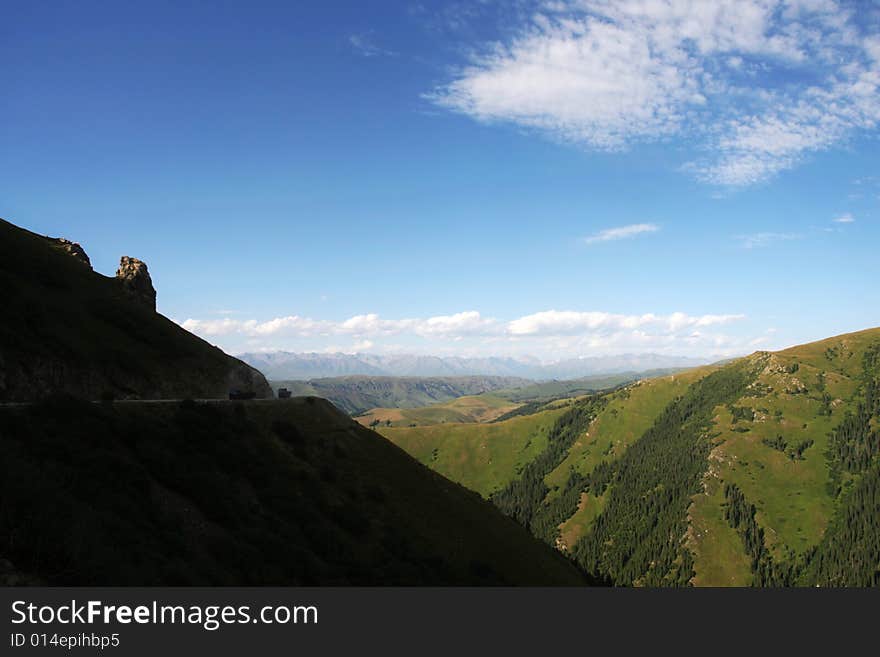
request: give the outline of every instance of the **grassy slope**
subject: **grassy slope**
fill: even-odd
[[[829,433],[852,407],[865,347],[880,339],[880,330],[874,329],[796,347],[772,354],[758,378],[759,387],[733,405],[755,412],[754,419],[740,419],[735,424],[728,408],[718,407],[715,421],[718,437],[710,458],[710,470],[707,478],[737,484],[758,511],[756,519],[765,532],[765,541],[774,557],[781,560],[802,554],[819,542],[835,509],[835,501],[828,493],[829,470],[825,454]],[[709,495],[697,496],[691,515],[694,526],[701,529],[714,527],[716,531],[696,532],[691,543],[695,556],[696,583],[710,585],[736,584],[747,585],[751,580],[751,572],[742,566],[743,550],[739,536],[727,527],[723,517],[723,497],[718,483],[709,489]],[[802,460],[795,460],[761,441],[781,436],[789,445],[812,439],[815,443],[805,451]],[[824,373],[825,391],[831,399],[831,415],[820,414],[823,404],[819,373]],[[721,566],[723,555],[728,555],[726,568]]]
[[[588,474],[602,460],[610,461],[620,456],[631,443],[640,438],[670,401],[684,392],[690,384],[712,371],[713,367],[704,367],[661,378],[642,381],[631,385],[610,395],[610,401],[590,426],[588,433],[576,441],[565,460],[544,479],[551,490],[564,485],[570,471],[574,469],[583,474]]]
[[[356,424],[322,399],[227,404],[91,404],[63,398],[31,407],[0,409],[0,439],[4,456],[0,466],[0,556],[44,583],[75,585],[489,584],[577,584],[583,581],[570,564],[505,517],[487,501],[422,466],[389,442]]]
[[[742,541],[737,533],[729,524],[724,515],[725,498],[723,492],[723,484],[717,477],[717,473],[704,478],[704,493],[694,496],[689,513],[689,531],[687,539],[687,547],[694,555],[695,562],[694,567],[696,573],[691,582],[696,586],[746,586],[751,580],[750,560],[743,550]]]
[[[3,319],[0,323],[0,400],[29,400],[58,390],[96,399],[108,391],[119,397],[163,398],[226,396],[231,386],[245,388],[248,381],[264,396],[272,393],[261,374],[128,297],[116,279],[97,274],[62,250],[57,242],[16,227],[0,219],[0,288],[4,290]],[[232,374],[238,374],[238,381],[232,385]]]
[[[606,491],[603,495],[597,497],[586,492],[582,493],[576,512],[559,526],[559,537],[557,541],[557,547],[568,552],[574,544],[590,531],[593,523],[604,508],[610,492]]]
[[[445,423],[489,422],[510,411],[516,409],[519,405],[490,393],[486,394],[460,397],[448,402],[413,409],[395,408],[374,408],[354,418],[365,427],[376,421],[386,426],[389,420],[392,426],[400,427],[422,426]]]
[[[533,415],[515,417],[493,425],[465,424],[395,428],[376,427],[381,432],[422,462],[448,477],[487,496],[513,480],[524,465],[536,457],[546,445],[546,433],[555,421],[568,407],[572,400],[558,400],[547,405],[548,409]],[[618,458],[633,441],[637,440],[672,399],[683,392],[689,385],[716,368],[703,367],[660,378],[642,381],[610,394],[610,402],[591,425],[587,434],[577,440],[562,463],[544,478],[550,490],[549,500],[565,485],[572,468],[586,475],[601,461]],[[576,515],[564,523],[564,544],[571,545],[581,537],[600,510],[601,503],[594,498],[580,506]],[[399,418],[386,411],[370,415],[371,419],[391,419],[394,424],[406,424],[402,411]]]
[[[465,423],[450,423],[412,428],[406,427],[377,428],[381,433],[423,463],[453,480],[487,497],[510,482],[524,466],[546,447],[547,433],[564,409],[555,409],[491,424]]]
[[[632,443],[640,438],[666,406],[676,397],[682,394],[691,384],[717,368],[707,366],[660,378],[641,381],[609,395],[609,403],[592,423],[587,433],[576,441],[565,460],[544,479],[551,491],[547,499],[552,499],[559,490],[563,488],[572,470],[588,475],[601,461],[612,461],[620,457]],[[561,546],[567,549],[571,547],[588,532],[594,519],[601,511],[608,493],[600,498],[585,496],[574,515],[560,525]]]

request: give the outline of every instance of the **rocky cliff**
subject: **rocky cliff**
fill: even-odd
[[[156,295],[146,264],[136,258],[122,257],[116,277],[107,277],[93,271],[86,251],[76,242],[39,236],[0,219],[0,287],[4,294],[4,311],[0,320],[0,401],[34,400],[59,391],[94,400],[109,397],[122,399],[225,398],[231,389],[254,392],[258,398],[272,397],[272,390],[260,372],[195,336],[155,311]]]
[[[146,264],[140,260],[127,256],[121,256],[119,268],[116,273],[116,277],[130,296],[154,311],[156,310],[156,292]]]

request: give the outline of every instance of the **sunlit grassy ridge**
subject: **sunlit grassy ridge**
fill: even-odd
[[[880,565],[872,575],[871,559],[880,564],[880,503],[872,496],[880,477],[880,401],[880,329],[871,329],[773,353],[761,352],[727,364],[698,368],[663,378],[629,384],[620,390],[543,405],[563,411],[546,435],[560,437],[558,443],[530,442],[528,451],[511,420],[502,421],[509,439],[493,444],[491,485],[479,481],[491,461],[472,458],[482,425],[456,425],[454,441],[441,433],[433,434],[430,453],[417,437],[428,428],[411,428],[404,449],[419,449],[422,461],[485,494],[500,482],[507,484],[492,499],[541,538],[567,552],[593,575],[618,584],[673,585],[827,584],[868,583],[880,579]],[[663,525],[660,535],[647,524],[652,517]],[[516,449],[516,460],[502,452]],[[466,470],[449,466],[466,461]],[[430,458],[442,452],[442,464]]]
[[[548,431],[565,409],[554,409],[530,415],[517,417],[498,423],[448,423],[417,427],[376,427],[379,432],[420,461],[453,480],[486,496],[503,487],[517,476],[523,466],[535,458],[546,447]]]
[[[705,367],[664,377],[636,382],[608,395],[608,403],[589,427],[574,444],[561,464],[545,477],[545,482],[550,490],[547,501],[552,501],[565,486],[573,472],[588,476],[599,463],[612,461],[621,456],[632,443],[640,438],[670,401],[687,389],[691,384],[717,368]],[[604,506],[606,495],[597,497],[588,493],[583,493],[576,513],[559,526],[560,536],[559,547],[569,549],[589,531],[593,521]]]
[[[619,391],[610,394],[608,403],[591,425],[588,432],[576,441],[565,460],[544,479],[552,489],[563,485],[572,469],[587,475],[601,460],[612,460],[643,434],[669,402],[684,391],[692,383],[713,370],[713,368],[705,367],[659,378],[641,381],[630,385]]]
[[[721,555],[742,554],[742,544],[735,532],[719,527],[720,507],[725,504],[718,482],[735,483],[757,510],[756,519],[765,532],[765,544],[776,560],[792,559],[803,555],[819,542],[837,506],[837,498],[829,493],[830,473],[827,455],[830,433],[854,407],[862,373],[861,363],[866,349],[880,338],[880,329],[846,335],[792,348],[769,355],[749,394],[731,405],[738,416],[735,422],[730,408],[716,408],[715,426],[717,432],[707,475],[707,496],[696,496],[691,513],[695,527],[715,526],[716,531],[696,531],[692,543],[695,554],[696,582],[709,585],[750,584],[751,573],[741,568],[721,567]],[[812,442],[799,456],[793,457],[792,447]],[[785,443],[789,451],[771,446]]]

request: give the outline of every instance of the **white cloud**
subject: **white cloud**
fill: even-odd
[[[180,323],[182,327],[194,333],[205,336],[215,336],[239,334],[249,336],[267,336],[282,335],[304,337],[349,335],[357,337],[370,336],[387,336],[409,333],[423,337],[435,337],[489,334],[499,330],[499,324],[495,319],[483,318],[477,311],[468,311],[446,316],[438,316],[426,318],[384,319],[374,313],[353,316],[343,321],[318,320],[295,315],[275,318],[262,322],[255,320],[238,320],[227,318],[215,320],[187,319]]]
[[[833,222],[838,223],[846,224],[847,223],[855,223],[855,218],[849,213],[844,213],[832,219]]]
[[[641,234],[655,232],[659,230],[659,225],[642,223],[607,229],[602,230],[595,234],[588,237],[584,240],[587,244],[631,238]]]
[[[742,314],[707,315],[693,316],[678,312],[667,315],[652,314],[626,315],[595,311],[586,312],[549,310],[527,315],[505,323],[495,319],[485,318],[477,311],[462,312],[453,315],[424,318],[384,319],[375,314],[358,315],[342,321],[320,320],[295,316],[280,317],[266,321],[225,319],[217,320],[188,319],[180,323],[183,328],[203,336],[215,336],[239,334],[254,337],[262,337],[284,335],[300,337],[322,337],[351,335],[366,341],[367,337],[374,338],[407,334],[423,338],[453,338],[475,336],[500,336],[561,335],[579,333],[637,329],[648,327],[665,331],[676,332],[689,328],[713,326],[744,319]]]
[[[749,249],[765,247],[774,242],[781,241],[787,241],[801,239],[802,235],[790,233],[760,232],[752,234],[739,236],[736,238],[741,241],[743,248]]]
[[[341,321],[307,318],[293,315],[262,321],[225,318],[216,320],[186,319],[181,326],[234,352],[282,350],[327,352],[422,353],[437,355],[537,355],[549,359],[587,355],[641,352],[691,354],[722,354],[743,353],[753,335],[736,339],[716,331],[722,327],[743,322],[743,314],[714,314],[692,315],[680,312],[668,314],[618,314],[599,311],[547,310],[505,321],[484,317],[476,311],[422,318],[385,319],[374,313],[355,316]],[[350,347],[344,347],[346,337],[351,338]]]
[[[656,315],[652,313],[637,315],[625,315],[600,312],[583,312],[550,310],[537,313],[519,318],[509,323],[507,329],[510,334],[515,336],[538,335],[560,335],[590,333],[605,333],[617,331],[649,328],[663,332],[675,333],[690,328],[717,325],[744,319],[744,314],[690,316],[679,312],[668,315]]]
[[[436,104],[485,122],[502,122],[537,130],[557,140],[599,150],[618,150],[635,143],[681,135],[702,145],[706,156],[684,167],[699,179],[716,185],[739,186],[758,183],[800,163],[807,155],[833,147],[860,129],[874,129],[880,121],[880,36],[869,21],[857,27],[858,16],[833,0],[571,0],[543,4],[529,22],[504,41],[488,45],[450,80],[427,96]]]
[[[460,312],[450,316],[441,316],[433,317],[419,323],[416,329],[417,334],[423,336],[436,336],[480,334],[492,333],[497,325],[495,320],[482,318],[478,311]]]

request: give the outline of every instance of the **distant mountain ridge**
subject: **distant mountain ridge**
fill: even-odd
[[[573,379],[596,375],[660,369],[693,367],[707,363],[712,359],[706,359],[656,354],[624,354],[612,356],[594,356],[562,360],[552,363],[542,363],[534,358],[495,357],[477,358],[410,355],[342,354],[300,353],[278,351],[262,353],[244,353],[237,357],[260,371],[270,380],[304,380],[355,375],[411,377],[494,376],[516,377],[536,380]]]
[[[274,389],[286,388],[295,396],[315,396],[327,399],[340,409],[349,414],[358,414],[376,407],[415,408],[448,401],[468,395],[477,395],[498,390],[518,388],[531,384],[530,380],[514,377],[470,376],[454,377],[394,377],[354,375],[350,376],[313,379],[307,382],[299,381],[270,381]]]

